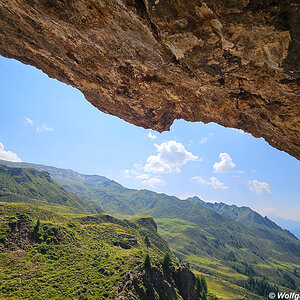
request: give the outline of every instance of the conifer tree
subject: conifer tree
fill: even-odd
[[[33,230],[33,231],[32,235],[34,239],[38,242],[41,242],[43,240],[42,235],[42,229],[40,224],[40,220],[38,219],[36,224]]]
[[[147,253],[144,260],[144,266],[145,270],[150,270],[151,268],[151,262],[149,254]]]
[[[196,283],[196,289],[199,296],[202,294],[203,290],[202,283],[199,276],[197,276]]]
[[[169,253],[165,253],[164,258],[163,256],[162,264],[163,270],[165,274],[170,274],[172,270],[172,261],[171,257]]]
[[[208,290],[206,280],[203,274],[201,274],[201,281],[203,289],[203,290],[205,293],[206,295]]]
[[[147,234],[146,235],[144,239],[144,242],[148,249],[151,245],[151,244]]]
[[[204,275],[199,276],[201,277],[197,276],[196,283],[196,287],[197,293],[200,299],[202,300],[206,300],[207,298],[207,284]]]

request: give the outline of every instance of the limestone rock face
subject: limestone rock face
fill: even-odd
[[[300,88],[300,5],[298,0],[230,0],[226,1],[210,0],[0,0],[0,54],[37,67],[50,76],[81,90],[88,101],[105,113],[113,114],[131,123],[160,131],[168,130],[175,118],[190,121],[215,122],[224,126],[240,128],[256,137],[264,137],[271,145],[300,159]]]

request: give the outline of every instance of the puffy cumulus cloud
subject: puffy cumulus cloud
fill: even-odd
[[[29,118],[25,116],[24,118],[25,118],[26,123],[31,124],[29,125],[33,126],[33,121]]]
[[[205,185],[209,185],[213,187],[215,189],[224,189],[222,190],[228,189],[228,186],[227,186],[216,178],[217,177],[212,177],[211,176],[210,181],[208,181],[199,176],[196,176],[191,179],[193,180],[200,184]]]
[[[45,124],[42,124],[42,126],[36,128],[37,132],[50,131],[50,132],[54,131],[54,129],[49,127]]]
[[[0,159],[8,161],[17,162],[22,162],[22,160],[18,157],[16,153],[10,151],[6,151],[3,144],[0,141]]]
[[[220,162],[216,162],[213,166],[215,172],[218,173],[230,172],[235,166],[235,163],[233,163],[232,159],[228,153],[224,152],[225,153],[220,153],[219,158],[220,158]]]
[[[140,161],[139,163],[135,163],[132,169],[128,169],[122,170],[120,172],[122,177],[126,179],[130,178],[134,178],[142,183],[147,186],[153,188],[160,185],[161,186],[166,184],[166,181],[160,176],[151,177],[151,175],[143,173],[143,165]]]
[[[271,191],[268,183],[266,182],[260,182],[256,180],[251,180],[253,181],[248,181],[249,190],[258,194],[262,194],[266,192],[269,193],[271,193]]]
[[[193,161],[198,160],[198,157],[187,151],[181,143],[174,141],[163,142],[163,143],[159,145],[158,144],[154,144],[158,153],[157,155],[152,155],[147,158],[146,164],[144,167],[144,171],[154,173],[166,174],[175,172],[176,173],[180,173],[181,171],[180,167],[184,165],[189,161]]]
[[[152,188],[157,187],[155,186],[159,185],[161,186],[166,184],[166,181],[160,177],[158,176],[156,177],[149,177],[149,178],[142,181],[142,183]]]
[[[153,140],[157,138],[157,136],[153,134],[150,132],[149,132],[147,136],[148,136],[149,139]]]

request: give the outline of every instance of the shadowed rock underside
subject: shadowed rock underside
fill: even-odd
[[[82,91],[87,100],[102,111],[119,117],[136,125],[160,131],[168,130],[175,119],[183,119],[190,121],[215,122],[227,127],[240,128],[256,137],[263,137],[269,144],[300,159],[300,123],[299,119],[300,103],[299,91],[300,71],[300,5],[298,0],[238,0],[221,1],[215,0],[112,0],[0,0],[0,54],[37,67],[50,76],[75,87]]]

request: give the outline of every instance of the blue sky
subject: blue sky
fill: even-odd
[[[175,121],[169,132],[159,133],[134,126],[115,117],[104,114],[87,102],[81,92],[71,87],[49,78],[39,70],[12,60],[0,57],[0,99],[0,158],[37,163],[72,169],[85,174],[99,174],[115,180],[127,187],[138,188],[145,188],[185,198],[189,196],[197,195],[207,201],[220,201],[230,204],[249,206],[265,215],[276,215],[285,219],[300,220],[299,186],[300,170],[299,161],[285,153],[272,148],[262,139],[256,139],[242,131],[223,127],[215,124],[191,123],[180,120]]]

